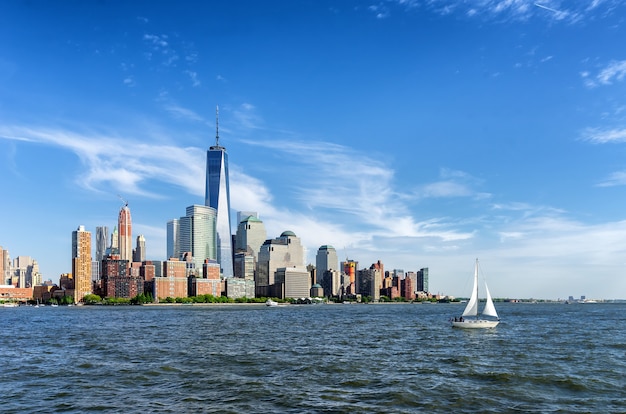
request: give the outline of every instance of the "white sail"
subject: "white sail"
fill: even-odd
[[[476,262],[474,276],[474,282],[472,291],[471,296],[462,315],[465,316],[476,316],[478,313],[478,262]]]
[[[498,318],[498,316],[494,305],[488,288],[485,282],[486,296],[486,304],[484,309],[482,313],[484,315],[493,317]]]

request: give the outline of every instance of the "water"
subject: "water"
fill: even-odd
[[[453,330],[446,321],[463,310],[460,304],[398,304],[394,305],[309,305],[278,307],[239,305],[231,306],[0,308],[0,410],[4,413],[43,412],[139,412],[174,413],[185,412],[226,413],[259,412],[288,413],[541,412],[626,412],[626,338],[623,322],[625,304],[496,304],[503,321],[493,330]]]

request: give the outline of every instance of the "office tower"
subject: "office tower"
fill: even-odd
[[[216,223],[216,213],[215,209],[207,206],[199,205],[193,205],[186,208],[186,217],[181,217],[178,221],[178,239],[177,243],[181,253],[190,252],[197,275],[201,275],[203,266],[205,259],[216,260],[217,256]]]
[[[415,289],[417,291],[419,291],[428,293],[429,291],[429,269],[427,268],[421,268],[417,273],[417,285]]]
[[[97,226],[96,229],[96,250],[95,261],[99,262],[106,257],[107,244],[108,240],[108,227],[104,226]]]
[[[180,258],[181,251],[178,243],[180,238],[179,231],[179,219],[173,219],[167,222],[167,249],[166,253],[167,255],[166,259],[176,258]]]
[[[222,276],[226,278],[233,277],[233,256],[230,214],[229,180],[228,167],[228,156],[225,148],[219,145],[218,112],[218,108],[216,108],[216,140],[215,145],[210,147],[207,153],[205,205],[214,208],[217,214],[216,228],[217,236],[217,260],[220,265]]]
[[[118,218],[118,242],[120,259],[132,262],[132,227],[130,210],[126,201],[125,204],[120,210]]]
[[[268,286],[275,284],[275,271],[279,268],[298,266],[304,266],[304,249],[299,238],[291,231],[284,231],[279,238],[266,240],[260,249],[258,261],[258,271],[257,286]]]
[[[267,238],[266,230],[263,222],[254,215],[250,215],[247,217],[242,219],[239,223],[237,229],[235,246],[235,250],[239,252],[247,252],[253,255],[256,261],[258,258],[260,248]]]
[[[91,237],[91,233],[85,230],[85,226],[80,225],[77,230],[72,232],[72,273],[74,281],[74,299],[75,303],[81,302],[86,294],[92,293],[92,276]]]
[[[322,245],[318,250],[316,257],[316,283],[317,283],[323,286],[323,282],[324,272],[331,270],[338,270],[338,259],[336,251],[334,247],[330,245]]]
[[[139,235],[136,240],[136,247],[134,251],[133,252],[133,262],[144,262],[146,259],[146,243],[145,238],[143,235]]]

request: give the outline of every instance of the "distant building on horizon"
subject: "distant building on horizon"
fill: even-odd
[[[144,236],[142,235],[138,235],[136,241],[136,247],[133,251],[133,262],[138,262],[140,263],[145,261],[146,259],[146,241]]]
[[[216,226],[217,240],[217,260],[220,265],[222,278],[234,277],[232,235],[231,227],[230,210],[229,179],[228,164],[228,155],[225,148],[219,145],[218,110],[216,106],[216,138],[215,145],[211,146],[207,152],[206,173],[205,205],[214,208],[217,214]]]
[[[91,232],[85,230],[84,226],[80,225],[77,230],[72,232],[72,277],[74,280],[74,302],[77,303],[81,302],[86,294],[92,293],[92,267],[91,244]]]

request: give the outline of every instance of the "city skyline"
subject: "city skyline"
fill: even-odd
[[[166,223],[191,205],[204,203],[206,151],[215,129],[214,107],[220,104],[220,138],[228,149],[231,211],[257,211],[270,239],[292,230],[307,248],[306,262],[313,263],[319,246],[334,245],[340,262],[348,258],[366,267],[380,259],[388,270],[429,268],[430,292],[466,296],[476,256],[481,260],[493,297],[552,298],[626,298],[626,222],[622,207],[626,167],[622,153],[626,134],[626,58],[619,40],[624,37],[625,4],[609,0],[573,4],[557,1],[482,1],[468,4],[448,1],[322,2],[255,2],[181,5],[172,2],[92,3],[9,2],[0,4],[0,34],[7,40],[0,49],[0,175],[4,182],[0,209],[0,244],[14,257],[27,256],[36,259],[45,280],[70,271],[71,231],[82,225],[94,234],[99,225],[114,230],[122,196],[131,205],[133,234],[145,236],[147,260],[167,257]]]

